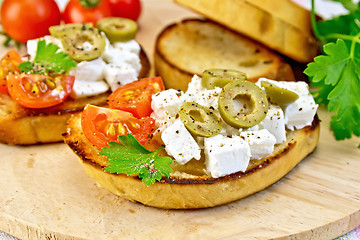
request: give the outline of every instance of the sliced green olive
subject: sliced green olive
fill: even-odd
[[[232,126],[237,128],[246,127],[250,127],[255,125],[261,122],[265,117],[267,113],[268,109],[268,102],[264,91],[252,82],[244,81],[235,81],[230,83],[225,86],[219,96],[218,104],[221,116],[226,123]]]
[[[105,36],[100,33],[98,29],[94,28],[85,29],[80,31],[72,31],[61,37],[61,41],[65,52],[73,59],[77,61],[88,61],[97,58],[101,55],[105,48],[106,43]]]
[[[180,110],[180,118],[186,127],[191,133],[199,136],[208,137],[214,136],[220,133],[221,127],[220,122],[217,116],[211,109],[198,104],[194,102],[185,102],[182,106]]]
[[[295,101],[299,98],[298,94],[294,92],[277,86],[267,81],[261,81],[261,86],[265,88],[266,94],[268,97],[270,102],[274,104],[282,106],[282,105],[286,105]]]
[[[135,38],[137,31],[138,27],[136,22],[130,19],[117,17],[107,17],[109,18],[104,18],[98,21],[97,26],[97,28],[104,32],[111,43],[118,42],[122,42],[129,41]]]
[[[239,80],[246,80],[247,78],[246,74],[242,72],[236,70],[226,69],[208,69],[203,72],[202,77],[202,86],[208,89],[213,89],[216,87],[223,87],[227,84],[232,81]]]
[[[93,24],[91,23],[73,23],[69,24],[57,25],[49,27],[49,31],[51,35],[57,38],[61,38],[62,37],[70,32],[79,31],[84,30],[89,28],[93,28]]]

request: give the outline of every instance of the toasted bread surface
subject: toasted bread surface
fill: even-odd
[[[251,40],[246,37],[209,20],[193,19],[187,19],[180,22],[169,25],[158,35],[155,47],[154,64],[156,73],[162,77],[166,87],[178,89],[185,91],[189,82],[194,74],[201,75],[204,70],[211,68],[223,68],[239,70],[246,73],[250,81],[255,81],[260,77],[266,77],[278,80],[294,80],[293,72],[291,68],[281,57],[265,47]]]
[[[302,160],[308,155],[313,152],[318,142],[320,129],[318,117],[315,118],[312,125],[299,130],[291,131],[287,133],[287,141],[281,144],[277,144],[272,155],[266,158],[257,161],[252,160],[246,172],[239,172],[219,178],[213,178],[204,172],[204,161],[191,161],[184,165],[179,165],[174,162],[171,166],[173,170],[169,177],[165,177],[159,182],[146,186],[137,176],[128,176],[124,174],[111,174],[104,171],[107,161],[106,157],[98,154],[100,149],[91,144],[84,135],[81,128],[81,116],[78,114],[69,119],[66,135],[64,135],[65,141],[69,146],[78,156],[87,174],[103,187],[120,196],[131,201],[138,202],[150,206],[167,209],[185,209],[206,208],[228,203],[248,196],[262,190],[276,182],[289,172]],[[154,149],[158,147],[159,143],[152,141],[145,146],[149,149]]]
[[[304,9],[288,0],[274,1],[268,0],[264,1],[256,0],[218,0],[214,1],[198,0],[176,0],[174,1],[197,12],[205,16],[253,39],[264,44],[272,49],[281,53],[300,62],[310,62],[317,54],[319,50],[318,44],[315,38],[312,34],[310,24],[309,13]]]
[[[87,104],[91,104],[100,106],[105,105],[110,92],[108,92],[96,96],[77,99],[68,98],[62,103],[52,107],[41,109],[32,109],[23,107],[20,105],[7,94],[1,93],[0,96],[0,142],[15,145],[27,145],[43,143],[61,142],[63,139],[62,134],[66,132],[66,123],[72,114],[80,112]],[[143,50],[140,51],[140,58],[142,67],[138,77],[140,78],[148,76],[150,69],[150,64],[146,54]]]

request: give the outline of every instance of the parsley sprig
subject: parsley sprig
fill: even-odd
[[[68,72],[72,68],[76,66],[75,61],[69,57],[65,52],[59,51],[59,47],[52,43],[46,44],[46,40],[39,40],[37,44],[37,50],[35,58],[32,62],[29,61],[21,63],[18,67],[21,72],[33,74],[50,74],[55,73],[64,74]]]
[[[332,0],[341,3],[349,10],[349,14],[339,16],[335,18],[328,20],[316,22],[315,17],[315,13],[314,0],[312,0],[312,22],[315,35],[320,41],[323,47],[323,54],[314,58],[314,62],[309,63],[304,73],[309,76],[311,82],[315,89],[313,92],[315,100],[320,104],[327,105],[328,111],[335,114],[331,117],[330,125],[337,140],[341,140],[352,137],[352,134],[360,137],[360,37],[360,5],[352,2],[352,0]]]
[[[145,148],[137,141],[133,135],[128,134],[126,135],[120,135],[119,140],[120,144],[116,142],[108,142],[109,147],[105,147],[98,153],[105,156],[109,159],[108,164],[105,168],[105,171],[111,173],[124,173],[128,175],[137,174],[147,186],[157,181],[161,181],[163,175],[168,177],[172,170],[169,165],[174,161],[169,157],[158,156],[158,153],[164,148],[162,147],[154,151],[150,151]]]

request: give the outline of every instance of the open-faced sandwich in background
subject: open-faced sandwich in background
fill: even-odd
[[[82,114],[74,115],[69,121],[65,141],[78,156],[88,175],[100,184],[114,193],[129,200],[160,208],[171,209],[188,209],[212,207],[237,200],[262,190],[279,180],[315,149],[319,136],[319,121],[316,114],[317,107],[305,82],[275,81],[261,77],[255,84],[246,80],[246,75],[235,70],[209,69],[203,73],[203,77],[193,76],[187,91],[171,89],[165,90],[160,77],[144,79],[121,87],[109,97],[109,109],[88,105]]]
[[[90,24],[70,24],[54,26],[50,28],[51,35],[38,39],[27,41],[28,56],[22,59],[15,50],[10,50],[1,61],[0,109],[0,142],[10,144],[25,145],[63,141],[62,135],[66,130],[66,122],[72,114],[82,111],[87,104],[100,105],[105,105],[107,98],[117,87],[147,76],[150,68],[148,59],[141,47],[134,39],[137,29],[136,22],[128,19],[116,18],[105,18],[99,21],[96,28]],[[125,26],[124,28],[116,28],[119,24]]]

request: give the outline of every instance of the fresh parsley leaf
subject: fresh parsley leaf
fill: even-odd
[[[35,67],[33,63],[28,61],[27,62],[23,62],[18,65],[18,67],[21,72],[25,72],[26,73],[31,72],[34,68]]]
[[[137,174],[147,186],[157,181],[161,181],[163,175],[168,177],[172,170],[169,165],[174,161],[169,157],[158,156],[158,152],[162,150],[162,147],[154,151],[150,151],[145,148],[137,141],[133,135],[128,134],[119,136],[119,141],[121,144],[114,142],[109,142],[109,147],[105,147],[98,153],[105,156],[109,159],[108,164],[105,168],[105,171],[111,173],[124,173],[128,175]]]
[[[46,40],[39,40],[37,46],[37,50],[35,58],[33,62],[25,62],[20,65],[20,69],[22,72],[38,74],[46,74],[55,73],[64,74],[68,72],[72,68],[76,66],[75,61],[69,57],[65,52],[59,51],[59,47],[52,43],[46,44]],[[32,64],[32,69],[30,69],[30,64]]]
[[[336,17],[330,20],[315,22],[315,17],[314,0],[312,0],[312,20],[314,32],[323,45],[323,54],[314,58],[314,62],[309,63],[304,73],[309,76],[312,85],[316,89],[312,92],[317,103],[327,105],[329,112],[335,113],[331,118],[330,125],[337,140],[341,140],[347,138],[351,138],[352,134],[360,137],[360,100],[359,96],[360,90],[360,12],[359,5],[353,5],[351,0],[333,0],[342,3],[346,7],[351,9],[349,14]]]
[[[338,39],[336,43],[329,43],[324,46],[324,53],[327,55],[322,55],[315,58],[313,63],[308,64],[308,65],[304,72],[311,78],[311,81],[319,86],[325,86],[316,92],[315,93],[315,100],[319,103],[326,103],[325,99],[327,99],[328,107],[329,112],[335,112],[335,114],[331,120],[331,126],[334,132],[336,139],[340,140],[341,139],[350,138],[353,132],[356,136],[360,136],[360,100],[359,96],[360,90],[360,49],[349,50],[342,39]]]

